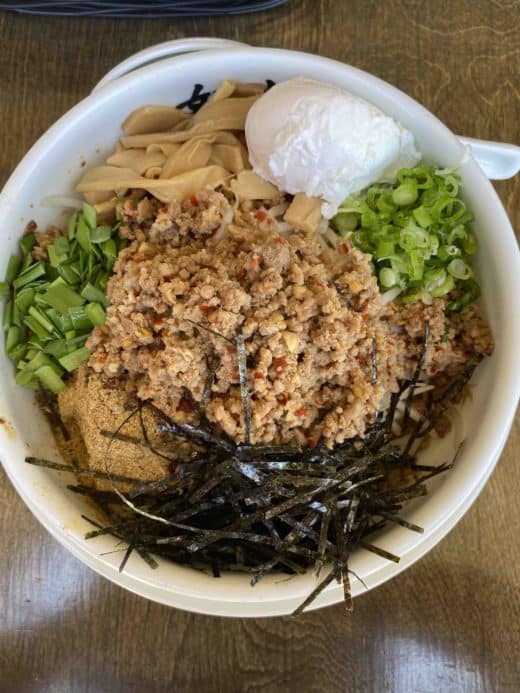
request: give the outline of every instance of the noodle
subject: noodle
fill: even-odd
[[[191,114],[175,107],[151,105],[139,108],[129,115],[123,124],[124,135],[117,144],[114,152],[106,159],[106,165],[95,167],[87,171],[76,187],[77,191],[85,194],[87,200],[96,206],[96,210],[104,216],[115,210],[115,198],[137,188],[151,193],[163,202],[170,202],[194,193],[206,186],[214,187],[250,169],[246,148],[236,133],[244,130],[247,112],[263,90],[262,84],[238,84],[231,80],[224,80],[210,99],[196,113]],[[276,199],[279,195],[275,188],[251,173],[250,177],[241,179],[236,185],[242,199]]]

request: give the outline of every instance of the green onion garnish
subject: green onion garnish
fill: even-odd
[[[27,269],[23,270],[12,282],[13,288],[18,289],[25,285],[33,282],[38,279],[45,274],[45,267],[42,262],[38,262],[38,263],[30,265]]]
[[[82,347],[66,355],[59,359],[59,363],[68,371],[70,372],[78,368],[79,365],[90,357],[91,353],[89,349],[85,347]]]
[[[103,306],[98,303],[90,303],[85,306],[85,312],[93,326],[98,326],[104,324],[106,316]]]
[[[66,235],[57,235],[47,247],[48,260],[34,261],[31,251],[39,241],[34,233],[25,234],[20,241],[22,256],[14,255],[9,259],[4,282],[0,282],[0,298],[6,297],[3,320],[6,352],[17,367],[16,382],[33,389],[42,387],[58,394],[65,386],[63,379],[64,373],[73,371],[91,355],[85,343],[94,326],[103,325],[106,315],[106,286],[118,252],[126,243],[117,237],[119,223],[112,227],[97,224],[97,216],[94,208],[86,203],[82,212],[72,214],[68,222]]]
[[[59,375],[54,371],[52,367],[48,365],[45,365],[36,370],[34,374],[44,388],[49,390],[54,393],[57,393],[61,391],[65,388],[65,384]]]
[[[5,284],[11,284],[17,276],[19,272],[20,268],[22,264],[22,258],[17,255],[12,255],[8,262],[5,279]]]
[[[379,285],[384,290],[398,287],[401,291],[401,300],[407,303],[417,300],[446,296],[453,291],[455,299],[447,302],[448,310],[461,310],[480,296],[480,289],[474,278],[471,260],[477,249],[477,240],[470,226],[472,218],[459,194],[460,178],[451,170],[443,172],[422,164],[412,169],[402,169],[397,173],[397,183],[373,185],[360,195],[353,196],[344,201],[333,220],[334,225],[341,236],[349,236],[356,247],[372,256]]]
[[[83,217],[90,229],[95,229],[97,221],[97,216],[95,208],[87,203],[83,203]]]

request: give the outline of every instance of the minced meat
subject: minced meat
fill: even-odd
[[[383,305],[368,256],[342,241],[336,249],[326,247],[317,234],[298,232],[281,233],[267,206],[235,208],[223,193],[205,191],[183,202],[162,206],[154,202],[125,207],[121,235],[130,242],[118,257],[108,288],[110,302],[105,325],[94,330],[87,344],[93,351],[89,366],[110,378],[125,376],[126,387],[140,398],[157,401],[173,418],[185,411],[186,393],[195,404],[201,400],[212,356],[217,355],[219,362],[206,416],[238,441],[244,436],[235,336],[240,330],[245,338],[252,417],[252,442],[292,441],[313,445],[320,439],[330,446],[362,433],[402,378],[412,375],[420,351],[426,319],[430,321],[431,335],[425,370],[432,375],[441,370],[454,373],[476,352],[491,352],[491,336],[476,308],[469,308],[461,320],[446,316],[442,298],[425,307],[420,301],[403,308],[395,303]]]

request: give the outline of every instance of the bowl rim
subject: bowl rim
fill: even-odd
[[[422,113],[432,127],[453,140],[461,154],[464,149],[451,131],[423,106],[400,90],[377,77],[352,66],[313,54],[283,49],[254,47],[234,48],[220,48],[164,59],[131,72],[83,99],[54,123],[31,148],[15,169],[0,194],[0,213],[7,210],[15,197],[17,189],[33,174],[39,162],[59,139],[64,127],[73,127],[75,119],[88,117],[98,104],[111,99],[135,85],[143,78],[158,70],[169,71],[173,63],[178,69],[224,55],[235,59],[258,58],[261,54],[275,57],[296,56],[301,62],[303,72],[306,66],[324,65],[343,73],[347,72],[355,79],[369,84],[373,93],[392,97],[402,104]],[[503,415],[500,425],[495,427],[480,458],[487,460],[456,508],[448,515],[442,517],[423,540],[416,543],[418,547],[425,546],[427,537],[432,544],[405,559],[409,553],[403,555],[402,564],[391,571],[391,576],[395,575],[420,557],[444,536],[454,525],[477,496],[493,469],[507,438],[517,405],[520,382],[520,364],[513,362],[508,364],[511,381],[517,386],[509,389],[501,404]],[[83,561],[118,584],[123,584],[119,574],[100,560],[94,545],[83,553],[62,528],[50,509],[43,505],[24,487],[22,476],[8,459],[3,461],[6,472],[21,497],[38,519],[62,544]],[[520,255],[516,246],[514,234],[504,209],[492,186],[474,162],[470,160],[469,167],[474,177],[487,191],[500,216],[498,223],[504,231],[502,240],[517,270],[511,281],[515,290],[520,291]],[[224,615],[244,615],[244,602],[231,602],[212,610],[203,612]],[[280,609],[267,613],[266,601],[256,601],[253,594],[250,604],[259,608],[254,616],[281,614],[287,611]],[[341,589],[333,586],[325,593],[327,605],[341,600]],[[520,347],[520,318],[516,317],[510,327],[516,345]],[[142,595],[141,580],[137,586],[122,585]],[[5,447],[5,431],[0,429],[0,447]],[[371,562],[375,572],[380,569],[380,558]],[[362,593],[362,587],[354,582],[353,589],[354,594]],[[168,604],[158,594],[148,597]],[[179,595],[174,586],[167,591],[171,595]],[[273,599],[268,602],[277,605],[285,599]],[[229,604],[237,606],[235,613],[230,613]],[[197,601],[205,601],[200,595],[192,595]],[[325,605],[318,601],[313,609]],[[385,577],[372,586],[389,579]],[[190,605],[189,610],[199,610]],[[0,402],[4,403],[1,391]]]

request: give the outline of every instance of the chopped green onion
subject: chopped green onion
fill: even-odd
[[[32,316],[24,317],[23,323],[41,340],[48,340],[51,336],[51,332],[44,327]]]
[[[108,274],[102,271],[97,279],[97,280],[96,284],[98,288],[102,290],[104,294],[106,294],[106,290],[109,278]]]
[[[26,369],[30,370],[34,372],[43,366],[48,366],[53,368],[57,374],[62,374],[63,372],[62,368],[43,352],[39,352],[26,364]]]
[[[33,371],[29,371],[25,368],[22,370],[18,371],[15,377],[16,384],[23,386],[28,387],[35,390],[39,388],[39,384],[37,379],[34,375]]]
[[[112,238],[103,244],[102,248],[105,259],[105,265],[107,270],[110,271],[111,270],[117,256],[117,246],[115,240]]]
[[[411,290],[405,295],[401,299],[404,304],[408,304],[414,302],[423,298],[425,292],[421,289],[415,289]]]
[[[99,326],[104,324],[106,317],[105,311],[103,307],[100,303],[93,302],[86,305],[85,308],[85,312],[89,319],[91,323],[95,326]]]
[[[476,252],[478,247],[477,240],[474,234],[470,231],[468,231],[468,236],[466,239],[462,239],[462,245],[464,252],[468,255],[474,255]]]
[[[427,270],[424,275],[425,283],[425,287],[427,291],[431,293],[435,289],[440,286],[445,282],[447,275],[445,269],[441,268]]]
[[[20,343],[22,339],[23,335],[22,329],[14,324],[9,329],[6,336],[5,343],[5,348],[7,352],[8,352]]]
[[[75,212],[77,213],[74,213],[69,217],[67,229],[68,233],[68,239],[72,241],[75,237],[76,231],[76,226],[79,213]]]
[[[97,222],[97,214],[95,208],[87,203],[83,203],[83,216],[90,229],[95,229]]]
[[[65,388],[65,384],[59,375],[55,372],[51,366],[45,365],[34,372],[35,377],[39,380],[43,387],[56,394],[60,392]]]
[[[3,322],[3,327],[4,331],[8,330],[12,323],[13,305],[13,301],[8,301],[5,305],[4,309]]]
[[[69,313],[75,330],[90,330],[94,324],[90,320],[84,308],[82,307],[74,307],[69,309]]]
[[[55,237],[53,244],[56,250],[60,254],[68,254],[70,250],[70,245],[69,241],[67,237],[63,235],[60,235]]]
[[[67,257],[67,253],[60,253],[57,248],[55,244],[51,244],[47,246],[47,251],[50,263],[52,267],[59,267],[62,263],[66,261]]]
[[[106,306],[108,302],[104,292],[89,283],[87,283],[81,292],[82,297],[90,302],[95,302],[99,303],[104,306]]]
[[[68,265],[62,263],[58,268],[59,273],[66,283],[74,287],[80,282],[80,277],[75,270],[73,266]]]
[[[62,331],[62,326],[61,313],[53,308],[47,308],[45,312],[47,316],[52,322],[56,328],[60,331]]]
[[[446,295],[456,288],[455,298],[446,303],[448,310],[460,310],[478,297],[480,289],[474,280],[470,257],[478,250],[475,235],[470,227],[473,217],[459,195],[460,179],[454,170],[439,170],[422,164],[410,169],[401,169],[397,174],[397,184],[382,183],[370,186],[366,191],[350,197],[341,204],[333,223],[339,235],[349,235],[353,245],[372,256],[379,284],[383,291],[393,286],[401,288],[400,300],[407,302],[419,299],[430,303],[432,298]]]
[[[456,258],[450,262],[447,268],[448,272],[456,279],[466,280],[473,276],[473,272],[469,265],[459,258]]]
[[[390,288],[397,285],[399,276],[396,272],[390,268],[386,267],[381,269],[379,273],[379,279],[382,286],[386,288]]]
[[[60,315],[61,321],[61,327],[60,331],[66,334],[68,331],[73,330],[73,325],[72,320],[69,314],[68,313],[64,313]]]
[[[84,298],[72,289],[67,286],[61,278],[54,281],[43,295],[43,299],[52,307],[62,313],[66,313],[69,308],[83,305],[85,302]]]
[[[424,260],[420,253],[416,250],[411,250],[409,253],[410,260],[412,268],[412,271],[410,276],[411,280],[416,281],[423,279],[424,265]]]
[[[399,206],[407,206],[413,203],[417,200],[418,194],[417,184],[412,180],[408,179],[392,192],[392,201]]]
[[[25,356],[27,354],[28,348],[27,344],[23,343],[20,343],[10,349],[6,349],[9,357],[15,364],[18,364]]]
[[[441,221],[448,222],[448,221],[452,222],[458,219],[465,211],[465,205],[463,201],[457,198],[453,198],[448,195],[443,197],[432,206],[432,212],[431,210],[432,219],[437,222]]]
[[[32,254],[26,254],[23,258],[22,264],[20,269],[18,273],[19,274],[26,270],[34,264],[34,260],[33,259]]]
[[[12,255],[9,260],[6,271],[5,280],[6,284],[12,284],[14,280],[17,276],[19,272],[22,262],[21,256],[16,255]]]
[[[386,240],[381,240],[378,244],[376,249],[374,255],[376,259],[388,258],[395,253],[395,242]]]
[[[444,245],[439,247],[437,254],[440,260],[444,261],[448,261],[452,258],[460,256],[462,253],[461,249],[454,245]]]
[[[76,227],[76,238],[79,244],[84,251],[88,254],[92,252],[92,245],[90,239],[90,229],[84,217],[79,216]]]
[[[112,231],[111,227],[107,226],[99,226],[101,227],[94,228],[91,232],[91,242],[98,244],[103,243],[110,240]]]
[[[430,243],[429,234],[422,229],[414,225],[410,225],[400,231],[399,244],[404,250],[411,251],[420,248],[428,248]]]
[[[91,331],[85,331],[67,340],[68,352],[69,353],[75,349],[84,346],[86,342],[87,338]]]
[[[62,377],[65,369],[70,372],[90,356],[90,352],[84,345],[94,326],[103,324],[106,318],[104,307],[107,303],[105,292],[109,277],[118,253],[127,243],[117,237],[118,223],[113,227],[98,225],[95,209],[86,203],[82,213],[74,213],[69,218],[66,235],[57,235],[47,247],[48,262],[35,262],[31,252],[37,242],[37,237],[32,233],[24,235],[20,241],[21,256],[14,255],[8,262],[5,281],[0,283],[0,296],[9,296],[12,287],[14,294],[5,306],[3,320],[6,352],[18,368],[17,383],[36,389],[42,386],[57,393],[65,387]]]
[[[11,320],[12,324],[19,325],[17,326],[22,326],[23,322],[23,316],[21,312],[16,305],[17,304],[13,304],[12,309],[12,313]]]
[[[27,269],[17,276],[17,278],[12,281],[12,284],[15,289],[21,288],[21,287],[34,281],[40,277],[45,274],[45,267],[43,263],[40,262],[33,265]]]
[[[43,327],[50,333],[55,331],[54,325],[50,319],[45,315],[37,308],[35,306],[31,306],[28,311],[28,314],[33,318]]]
[[[375,205],[377,209],[381,212],[386,215],[391,215],[395,210],[395,205],[393,202],[391,195],[386,194],[386,190],[377,196],[375,200]]]
[[[59,363],[68,371],[71,372],[78,368],[79,365],[90,357],[91,353],[89,349],[85,347],[81,347],[59,359]]]
[[[454,279],[451,275],[447,275],[445,281],[439,286],[431,290],[432,297],[441,297],[445,295],[451,291],[455,288],[455,283]]]
[[[361,227],[370,229],[377,227],[378,221],[377,215],[371,210],[367,210],[361,214]]]
[[[24,255],[28,255],[33,248],[36,244],[36,238],[34,234],[30,233],[23,236],[19,243],[21,249]]]
[[[35,292],[33,288],[26,288],[19,292],[18,292],[15,298],[15,303],[18,309],[22,313],[26,313],[31,305],[33,304],[35,297]]]
[[[358,224],[358,220],[355,214],[347,212],[347,213],[338,213],[334,219],[334,223],[336,228],[341,236],[345,236],[356,228]]]
[[[431,216],[427,208],[421,206],[413,210],[413,216],[417,222],[421,227],[426,229],[431,225],[432,221]]]
[[[39,290],[34,296],[34,304],[39,307],[46,311],[49,310],[49,306],[43,298],[43,294],[51,283],[45,283],[32,285]]]
[[[43,353],[53,357],[57,360],[68,353],[68,344],[66,339],[56,339],[49,342],[45,345],[43,349]]]

